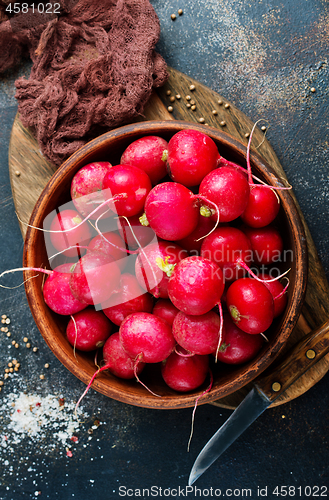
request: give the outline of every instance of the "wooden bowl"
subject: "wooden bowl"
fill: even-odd
[[[199,404],[212,402],[236,391],[251,381],[268,367],[278,355],[292,331],[300,314],[305,293],[307,278],[307,248],[303,227],[293,200],[288,190],[276,191],[281,200],[281,210],[278,218],[286,250],[292,250],[292,257],[283,263],[282,270],[291,268],[289,275],[288,303],[285,313],[278,319],[274,321],[268,333],[269,341],[252,361],[239,366],[222,366],[215,369],[212,389],[200,399]],[[69,158],[56,172],[45,187],[31,215],[30,225],[42,228],[44,217],[70,199],[70,186],[73,176],[82,166],[93,161],[110,161],[113,165],[119,163],[121,154],[128,144],[145,135],[158,135],[168,140],[174,134],[182,129],[192,128],[206,133],[215,141],[222,156],[241,165],[246,166],[246,146],[221,131],[206,126],[177,121],[150,121],[125,126],[109,132],[89,142]],[[159,397],[154,396],[135,380],[123,380],[103,371],[97,377],[91,387],[97,391],[113,399],[133,405],[150,408],[169,409],[181,408],[194,406],[196,397],[203,393],[209,384],[209,380],[197,390],[187,393],[177,393],[165,385],[160,374],[160,368],[158,364],[147,366],[141,378]],[[42,286],[44,277],[40,274],[37,278],[27,281],[25,285],[28,302],[37,325],[48,346],[66,368],[87,385],[96,369],[94,362],[94,354],[76,352],[76,359],[72,347],[66,339],[65,330],[68,318],[54,314],[43,301]],[[42,231],[29,227],[26,235],[23,258],[25,267],[44,267],[49,264]],[[272,186],[282,186],[282,183],[268,165],[257,154],[251,153],[252,172]],[[36,274],[26,270],[24,279]]]

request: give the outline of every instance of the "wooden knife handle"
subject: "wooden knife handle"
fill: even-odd
[[[310,368],[314,365],[324,356],[329,352],[329,320],[320,327],[307,335],[288,351],[283,360],[270,374],[261,377],[255,380],[254,384],[260,392],[261,392],[272,402],[278,397],[302,375]]]

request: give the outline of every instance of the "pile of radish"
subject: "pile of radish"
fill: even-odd
[[[283,252],[283,238],[275,224],[280,206],[280,199],[274,189],[253,177],[248,156],[246,168],[222,157],[214,141],[207,134],[189,128],[174,134],[169,142],[158,136],[145,136],[131,143],[123,153],[119,165],[113,165],[107,160],[87,164],[76,173],[71,184],[71,202],[46,217],[44,228],[48,255],[52,268],[47,274],[43,289],[44,301],[53,311],[68,318],[66,334],[73,350],[96,351],[98,360],[102,360],[87,389],[100,371],[107,370],[117,377],[137,380],[150,390],[140,377],[146,364],[158,363],[164,381],[171,389],[181,392],[191,391],[203,385],[212,369],[225,371],[225,366],[246,363],[255,357],[267,340],[267,332],[275,317],[283,313],[287,300],[286,290],[288,281],[279,280],[278,266]]]

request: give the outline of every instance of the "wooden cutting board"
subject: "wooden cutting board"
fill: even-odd
[[[201,123],[221,129],[246,145],[253,123],[231,103],[217,93],[195,80],[176,70],[169,68],[170,77],[166,85],[152,94],[141,120],[182,120]],[[15,207],[20,220],[28,222],[34,206],[40,194],[56,168],[43,157],[32,130],[23,127],[17,114],[13,125],[9,149],[9,170]],[[306,233],[309,253],[309,275],[305,302],[302,313],[286,347],[287,349],[310,331],[318,327],[329,318],[329,286],[311,236],[302,213],[299,209]],[[276,401],[275,406],[285,403],[304,393],[317,383],[329,370],[329,354],[303,376]],[[287,178],[263,130],[257,128],[254,135],[253,144],[258,145],[257,151],[272,167],[279,177]],[[234,409],[249,391],[250,384],[231,395],[211,403],[220,407]],[[20,222],[21,232],[25,236],[26,226]]]

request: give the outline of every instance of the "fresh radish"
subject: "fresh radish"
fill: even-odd
[[[153,308],[152,313],[157,316],[163,319],[169,323],[172,326],[175,316],[177,315],[179,311],[172,303],[169,299],[158,299]]]
[[[223,340],[217,354],[218,361],[232,365],[245,363],[253,359],[260,350],[264,342],[263,336],[259,334],[251,335],[242,330],[233,322],[229,313],[224,313]]]
[[[71,271],[72,264],[68,263],[57,266],[49,275],[46,280],[43,287],[43,294],[45,302],[51,310],[61,315],[72,315],[86,308],[87,307],[87,303],[79,301],[72,293],[70,286]]]
[[[174,352],[165,360],[162,362],[161,371],[163,379],[168,386],[174,390],[181,392],[186,392],[194,390],[203,384],[209,371],[209,355],[202,355],[184,356],[185,351],[184,349],[180,349],[183,356]]]
[[[83,217],[86,217],[100,205],[104,200],[102,192],[102,185],[104,176],[112,166],[110,162],[102,161],[100,162],[96,162],[90,163],[79,169],[72,179],[70,193],[76,209]],[[97,212],[89,217],[92,219],[97,219],[100,214],[105,211],[103,208],[102,212]]]
[[[153,306],[153,297],[143,289],[139,284],[135,276],[129,273],[122,274],[118,291],[113,293],[107,301],[101,304],[104,314],[116,325],[120,326],[123,320],[130,314],[137,312],[152,312]]]
[[[220,331],[220,320],[219,315],[214,311],[213,310],[201,315],[188,315],[182,312],[178,313],[173,321],[172,330],[173,335],[177,343],[187,351],[193,354],[205,355],[215,352],[218,346]]]
[[[150,313],[138,312],[130,315],[121,323],[119,331],[120,338],[123,348],[128,355],[135,360],[137,364],[142,361],[148,363],[157,363],[162,361],[168,357],[174,349],[176,343],[171,330],[171,326],[164,320]]]
[[[128,217],[136,215],[143,210],[144,206],[145,200],[152,187],[151,181],[146,173],[140,169],[131,165],[116,165],[111,168],[104,177],[103,182],[103,196],[109,201],[109,206],[116,214]]]
[[[119,378],[130,379],[135,377],[139,380],[138,376],[144,368],[145,364],[141,360],[137,365],[135,361],[131,359],[123,349],[118,332],[116,332],[109,336],[103,347],[104,365],[96,370],[83,393],[76,404],[75,413],[81,401],[87,393],[95,379],[99,374],[101,372],[107,370]]]
[[[215,226],[215,222],[209,217],[205,217],[200,214],[197,226],[194,231],[184,238],[177,241],[177,245],[178,244],[189,252],[190,255],[199,255],[201,250],[201,246],[204,240],[203,238],[207,235],[211,233]]]
[[[173,180],[188,187],[197,186],[207,174],[217,167],[220,157],[216,144],[209,136],[199,131],[191,129],[182,130],[173,135],[168,144],[168,157],[167,162],[169,174]]]
[[[177,264],[173,273],[168,282],[168,295],[173,304],[181,311],[187,314],[194,315],[199,315],[204,314],[220,303],[221,296],[224,289],[223,273],[217,264],[208,259],[203,258],[199,256],[191,256],[182,260]]]
[[[165,182],[155,186],[147,196],[144,208],[145,212],[144,216],[140,219],[143,225],[149,225],[155,232],[157,236],[165,240],[173,241],[182,239],[192,232],[197,226],[199,218],[199,202],[195,195],[186,187],[181,184],[174,182]]]
[[[227,307],[232,318],[235,324],[241,329],[247,333],[252,334],[258,334],[262,333],[269,328],[272,323],[274,316],[274,301],[271,293],[265,284],[252,278],[242,278],[233,282],[227,290],[226,301]]]
[[[68,340],[72,346],[81,351],[92,351],[103,346],[105,342],[111,334],[112,328],[111,322],[109,320],[102,311],[97,311],[89,307],[71,316],[66,329],[66,335]]]
[[[252,247],[248,237],[240,230],[234,227],[226,226],[217,228],[202,241],[201,252],[201,256],[209,259],[216,263],[222,269],[225,281],[231,281],[243,277],[245,274],[245,269],[240,266],[240,262],[242,261],[246,264],[252,262],[253,258]]]
[[[247,205],[241,216],[242,221],[249,226],[254,228],[258,228],[266,226],[273,222],[279,213],[280,205],[280,199],[273,189],[264,189],[262,185],[253,185],[250,189],[250,193]]]
[[[120,283],[120,279],[121,275],[120,270],[113,258],[103,253],[94,251],[95,252],[89,252],[80,259],[73,267],[70,280],[70,287],[73,294],[77,299],[91,305],[96,305],[105,302],[118,287]]]
[[[161,240],[155,243],[152,243],[143,248],[143,252],[140,252],[135,263],[135,271],[137,279],[141,286],[146,290],[147,290],[157,298],[168,298],[168,293],[167,289],[169,279],[177,263],[188,256],[187,251],[183,249],[178,245],[173,242],[169,242]]]
[[[147,173],[153,185],[156,184],[166,176],[167,172],[166,165],[167,165],[168,145],[167,141],[161,137],[155,136],[145,136],[130,143],[123,153],[120,160],[120,164],[129,164],[139,168]]]
[[[100,252],[110,256],[116,261],[116,263],[121,271],[124,269],[127,263],[127,253],[125,249],[125,244],[121,237],[117,233],[113,232],[104,232],[106,233],[99,234],[93,238],[91,240],[88,245],[88,250],[93,252],[94,251]]]
[[[284,246],[282,237],[279,231],[275,227],[270,225],[262,228],[253,228],[243,225],[240,229],[246,234],[250,241],[252,249],[254,261],[259,264],[266,265],[281,261],[282,254]]]
[[[118,332],[111,335],[107,340],[103,348],[103,354],[104,364],[101,370],[107,370],[116,376],[123,379],[130,379],[135,378],[135,365],[134,360],[127,355],[122,346]],[[137,376],[141,373],[145,366],[146,363],[140,362],[137,368]]]
[[[278,280],[273,281],[264,281],[264,283],[270,291],[273,297],[274,303],[274,319],[282,314],[286,307],[288,300],[286,292],[286,289],[289,284],[289,280],[285,288],[282,283]],[[269,280],[273,277],[269,274],[261,272],[260,277],[265,280]]]
[[[91,237],[91,232],[90,227],[87,222],[83,222],[80,214],[75,210],[69,209],[65,209],[57,213],[52,219],[49,229],[49,238],[54,248],[59,252],[68,257],[76,257],[79,253],[83,254],[85,250],[78,247],[84,247]]]
[[[152,228],[147,226],[142,225],[139,219],[144,213],[140,213],[129,218],[123,217],[118,217],[117,224],[118,229],[121,237],[124,241],[127,246],[129,250],[134,250],[140,247],[144,247],[152,241],[156,239],[156,235]]]
[[[236,168],[228,166],[223,166],[212,171],[205,176],[200,184],[199,193],[205,199],[210,201],[216,205],[219,212],[219,222],[229,222],[234,220],[240,216],[244,211],[247,205],[250,191],[248,181],[246,175]],[[212,215],[213,220],[216,220],[217,214]]]

